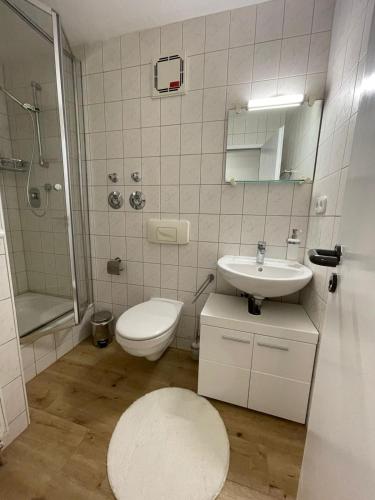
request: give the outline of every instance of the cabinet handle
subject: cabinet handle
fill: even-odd
[[[289,351],[289,349],[288,347],[280,346],[264,342],[257,342],[257,345],[261,347],[265,347],[278,350],[285,351]]]
[[[241,343],[249,344],[251,343],[250,340],[241,339],[236,337],[232,337],[227,335],[222,335],[222,338],[226,340],[229,340]]]

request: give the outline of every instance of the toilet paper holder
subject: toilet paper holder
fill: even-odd
[[[124,269],[122,265],[122,260],[118,257],[114,258],[116,259],[112,259],[108,261],[107,262],[107,273],[113,275],[120,275],[120,272]]]

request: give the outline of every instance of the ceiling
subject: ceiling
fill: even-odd
[[[266,0],[78,0],[42,0],[61,15],[64,28],[71,45],[75,46],[84,43],[88,43],[100,40],[105,40],[126,33],[155,27],[191,18],[262,2]]]

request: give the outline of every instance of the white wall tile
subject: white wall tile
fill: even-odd
[[[141,157],[141,134],[140,129],[132,129],[130,130],[124,130],[123,134],[124,156],[129,158],[134,157]]]
[[[201,164],[201,184],[221,184],[222,180],[223,162],[223,155],[219,153],[214,154],[203,154]]]
[[[279,70],[281,47],[281,41],[279,40],[257,44],[255,45],[254,58],[253,79],[254,81],[271,79],[277,77]]]
[[[293,194],[294,188],[293,184],[273,184],[271,183],[269,187],[267,207],[267,215],[290,215],[291,213],[293,198]]]
[[[175,96],[172,98],[162,99],[160,105],[161,103],[161,125],[166,125],[181,124],[181,96]]]
[[[121,37],[121,56],[122,66],[125,67],[136,66],[140,64],[140,41],[139,32],[126,34]]]
[[[202,122],[202,113],[203,93],[202,89],[189,92],[182,100],[181,117],[181,123],[187,123]]]
[[[104,81],[103,74],[99,73],[98,74],[94,74],[86,76],[86,100],[87,104],[93,104],[100,103],[104,102]]]
[[[213,122],[203,122],[202,147],[202,153],[219,153],[223,151],[224,143],[224,121],[215,121]]]
[[[122,87],[121,72],[119,69],[114,71],[109,71],[104,73],[104,101],[108,102],[121,100],[122,96]]]
[[[200,190],[200,213],[206,213],[210,214],[211,213],[216,214],[220,213],[221,189],[221,185],[201,185]]]
[[[6,259],[4,255],[0,255],[0,300],[7,299],[10,295],[10,291],[8,277],[8,271],[7,266]]]
[[[314,0],[285,0],[285,14],[283,32],[283,37],[289,37],[301,35],[310,34],[312,26],[314,7]]]
[[[284,0],[274,0],[257,5],[256,35],[256,43],[268,41],[282,38],[284,11]]]
[[[256,6],[249,6],[238,9],[231,11],[230,26],[230,47],[236,47],[254,43],[255,37],[256,10]]]
[[[123,101],[123,128],[125,129],[140,128],[141,123],[140,112],[140,99],[131,99]]]
[[[216,268],[218,251],[218,242],[198,242],[198,266],[205,268]]]
[[[214,88],[204,89],[203,102],[203,121],[211,121],[224,120],[226,113],[226,87],[218,87]]]
[[[189,55],[199,54],[204,52],[205,44],[205,18],[203,17],[188,20],[183,23],[183,46]]]
[[[200,154],[202,146],[202,123],[195,123],[193,124],[185,124],[181,125],[181,154]]]
[[[141,93],[140,72],[140,67],[138,66],[122,69],[122,95],[124,99],[130,99],[140,97]]]
[[[243,218],[242,224],[241,239],[241,243],[246,244],[256,244],[259,240],[263,240],[264,236],[265,220],[265,216],[244,215]]]
[[[180,185],[180,211],[188,213],[199,213],[199,186],[195,185]]]
[[[121,68],[121,51],[120,38],[118,37],[103,42],[103,71],[110,71]]]
[[[2,388],[6,413],[8,422],[12,422],[15,418],[26,410],[25,400],[23,386],[23,382],[21,377],[18,377],[7,385]]]
[[[149,127],[160,126],[160,99],[152,99],[151,97],[141,98],[141,127]]]
[[[204,76],[204,54],[200,54],[188,58],[189,71],[188,80],[189,90],[194,90],[203,88]]]
[[[201,157],[201,155],[185,155],[181,157],[180,170],[180,184],[200,184]]]
[[[230,16],[230,12],[222,12],[217,14],[213,14],[206,17],[206,29],[205,48],[206,52],[215,51],[228,48],[229,44],[229,32]]]
[[[240,243],[241,238],[242,220],[242,215],[220,215],[220,229],[219,242],[225,242],[233,244],[234,243]]]
[[[325,32],[318,33],[311,35],[311,40],[309,57],[308,66],[308,73],[318,73],[325,72],[327,69],[329,53],[330,43],[330,30]]]
[[[141,60],[141,64],[147,64],[151,62],[155,58],[159,57],[160,53],[160,28],[155,28],[140,32],[140,46]]]
[[[267,216],[266,219],[264,239],[269,245],[282,246],[286,246],[286,241],[289,235],[290,218],[286,216]]]
[[[180,266],[184,266],[197,267],[197,261],[198,255],[197,257],[198,246],[197,242],[193,241],[189,245],[185,245],[179,246],[178,251],[178,260]]]
[[[0,345],[4,344],[14,338],[16,335],[14,323],[12,302],[10,298],[6,299],[0,300],[0,323],[2,326],[0,334]]]
[[[237,84],[249,82],[252,80],[252,69],[254,54],[254,45],[248,45],[243,47],[233,48],[229,50],[228,71],[228,84]]]
[[[208,53],[205,54],[204,63],[204,87],[215,87],[219,86],[226,85],[227,81],[228,52],[227,50],[226,50],[222,50],[214,52]]]
[[[170,55],[175,52],[182,49],[182,23],[174,23],[161,27],[161,42],[160,40],[161,47],[161,53],[164,55]]]
[[[313,20],[313,26],[312,28],[313,32],[326,31],[331,29],[332,24],[335,0],[315,0],[315,4]]]
[[[0,386],[4,386],[6,385],[20,375],[20,366],[18,354],[18,349],[17,345],[18,339],[14,339],[0,346],[0,357],[1,361],[0,366]]]
[[[199,219],[199,241],[216,242],[219,240],[219,233],[220,219],[219,215],[213,214],[200,214]]]
[[[310,36],[302,36],[300,37],[296,37],[285,39],[282,42],[280,65],[280,69],[279,73],[280,77],[292,76],[306,73],[308,61],[310,41]]]
[[[221,206],[221,213],[226,214],[243,214],[243,201],[244,185],[238,184],[235,186],[231,186],[230,184],[222,185]]]
[[[103,71],[103,51],[101,42],[96,42],[85,46],[85,62],[84,67],[86,75],[97,73]]]
[[[141,129],[142,145],[142,156],[160,156],[160,127],[150,127]]]

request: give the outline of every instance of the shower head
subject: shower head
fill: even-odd
[[[21,107],[26,110],[38,113],[40,109],[28,103],[23,103],[16,97],[6,89],[2,86],[0,84],[0,91],[1,91],[12,100]]]

